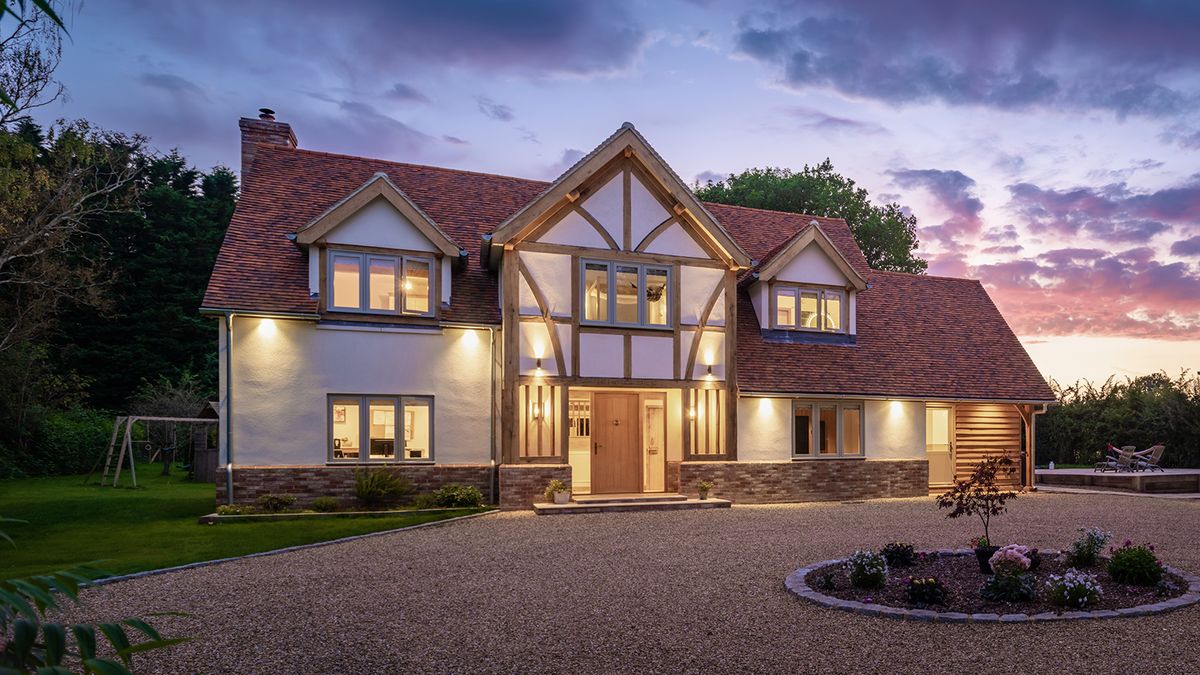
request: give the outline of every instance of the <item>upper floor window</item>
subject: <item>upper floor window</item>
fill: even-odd
[[[845,332],[845,292],[838,290],[783,286],[774,286],[774,300],[773,329],[807,330],[831,332]]]
[[[670,268],[663,266],[585,260],[582,265],[581,295],[582,321],[586,323],[651,327],[670,327]]]
[[[431,281],[434,266],[432,258],[403,255],[385,255],[331,250],[330,255],[330,288],[328,310],[340,311],[431,316],[435,305],[432,297],[433,285]]]

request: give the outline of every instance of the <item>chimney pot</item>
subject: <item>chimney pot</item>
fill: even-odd
[[[275,119],[274,115],[275,111],[269,108],[259,108],[259,119],[267,121],[274,121]]]

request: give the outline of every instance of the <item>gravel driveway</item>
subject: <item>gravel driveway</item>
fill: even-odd
[[[325,673],[365,672],[821,671],[996,672],[1001,671],[1194,672],[1200,662],[1200,607],[1146,618],[1025,625],[941,625],[902,623],[822,609],[789,596],[782,587],[785,575],[804,564],[902,538],[922,547],[959,547],[976,531],[978,523],[945,520],[928,498],[860,503],[738,507],[728,510],[537,517],[527,513],[502,513],[437,527],[119,583],[86,592],[87,603],[103,599],[113,605],[102,616],[85,607],[89,620],[168,610],[190,611],[195,617],[159,619],[165,632],[199,639],[159,654],[142,668],[151,672]],[[1200,572],[1200,502],[1114,496],[1041,494],[1021,497],[995,527],[995,538],[1044,547],[1065,547],[1081,525],[1097,525],[1134,540],[1154,542],[1167,563]]]

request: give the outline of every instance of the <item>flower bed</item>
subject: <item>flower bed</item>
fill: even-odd
[[[788,588],[797,595],[826,605],[863,613],[931,620],[940,616],[949,621],[986,621],[1063,618],[1101,618],[1152,613],[1200,602],[1200,578],[1164,566],[1163,586],[1139,586],[1115,582],[1107,571],[1107,559],[1101,559],[1097,566],[1078,570],[1073,574],[1065,556],[1055,551],[1043,551],[1036,569],[1024,571],[1034,588],[1031,600],[1006,602],[985,599],[980,592],[991,577],[981,573],[974,550],[919,552],[911,566],[889,568],[882,586],[868,588],[851,582],[851,574],[856,568],[845,560],[829,561],[799,570],[788,579]],[[1057,592],[1060,598],[1086,597],[1085,612],[1076,606],[1053,604],[1051,596]],[[1092,583],[1100,587],[1100,593],[1089,593]],[[1074,593],[1065,593],[1064,588],[1072,589]]]

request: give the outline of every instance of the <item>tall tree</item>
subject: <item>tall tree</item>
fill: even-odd
[[[806,165],[799,173],[783,168],[750,169],[723,180],[696,187],[696,195],[704,201],[845,219],[871,267],[875,269],[923,274],[928,263],[914,254],[918,244],[915,216],[906,213],[898,203],[873,204],[867,191],[836,172],[830,160],[826,160],[820,164],[812,167]]]
[[[207,396],[215,394],[217,372],[215,334],[212,322],[198,313],[207,279],[236,200],[237,180],[232,172],[220,166],[205,174],[190,166],[176,151],[168,155],[145,159],[138,181],[138,210],[95,223],[97,250],[114,276],[106,291],[110,305],[99,309],[83,307],[63,317],[60,336],[63,365],[91,381],[91,401],[100,407],[122,410],[142,379],[177,381],[186,373],[196,374]]]
[[[142,139],[94,129],[84,121],[53,128],[40,145],[41,132],[26,121],[13,133],[0,128],[0,353],[47,331],[65,301],[81,305],[100,305],[103,299],[98,287],[103,273],[90,242],[90,225],[132,208]]]
[[[65,29],[60,13],[49,0],[0,0],[0,128],[22,118],[29,110],[49,104],[60,97],[64,90],[60,82],[53,77],[61,56],[61,37]]]

